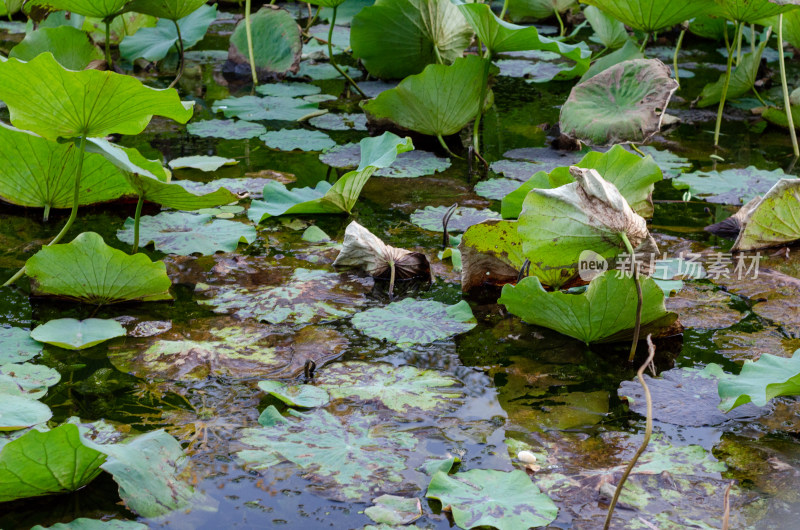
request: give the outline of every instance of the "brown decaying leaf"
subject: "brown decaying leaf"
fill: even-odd
[[[332,265],[336,268],[363,270],[374,277],[388,278],[390,274],[390,264],[394,263],[396,278],[401,279],[407,279],[419,277],[431,277],[431,267],[427,256],[421,253],[393,247],[387,245],[379,238],[353,220],[348,226],[346,230],[342,249]]]

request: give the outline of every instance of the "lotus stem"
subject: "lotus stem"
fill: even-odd
[[[633,362],[635,356],[640,334],[642,309],[643,303],[643,296],[639,276],[638,265],[636,261],[634,250],[626,234],[623,231],[620,236],[631,258],[631,263],[633,271],[633,278],[637,293],[637,304],[634,331],[631,348],[629,356],[629,362]]]
[[[390,280],[388,293],[391,301],[393,298],[393,292],[395,281],[396,269],[394,260],[389,260],[390,274]]]
[[[643,158],[647,157],[646,156],[645,153],[640,150],[635,144],[631,143],[632,144],[629,144],[633,150]]]
[[[564,38],[565,32],[565,26],[561,16],[557,8],[554,9],[555,16],[557,19],[559,24],[560,30],[559,36]]]
[[[48,222],[49,220],[49,216],[51,208],[51,204],[46,204],[44,207],[43,218],[43,222]]]
[[[249,60],[250,62],[252,79],[254,87],[258,85],[258,79],[256,69],[254,54],[251,19],[251,0],[246,0],[245,5],[245,23]]]
[[[505,17],[509,4],[509,0],[504,0],[503,6],[500,13],[499,17],[501,20]]]
[[[447,145],[443,138],[441,134],[440,134],[436,136],[441,146],[443,147],[448,154],[449,155],[457,159],[463,160],[463,157],[461,157],[453,153]]]
[[[487,46],[487,56],[484,60],[484,69],[477,114],[474,122],[473,133],[473,145],[474,151],[479,157],[480,153],[480,126],[483,113],[486,94],[488,87],[488,78],[491,61],[491,52]]]
[[[647,405],[646,428],[644,438],[642,443],[629,463],[618,483],[611,503],[608,511],[604,526],[604,530],[609,530],[614,510],[618,501],[623,487],[636,463],[648,446],[652,433],[653,428],[652,409],[652,397],[648,387],[643,377],[644,371],[651,363],[655,354],[655,347],[649,334],[647,340],[649,352],[647,360],[642,364],[637,373],[637,377],[644,391]]]
[[[676,82],[680,85],[679,77],[678,60],[678,55],[681,48],[682,43],[686,30],[685,26],[681,31],[678,38],[673,58],[673,64]]]
[[[332,46],[333,31],[337,15],[338,6],[333,7],[333,13],[330,22],[328,37],[328,53],[330,62],[335,68],[363,98],[367,98],[366,94],[361,89],[353,79],[336,63],[333,55]]]
[[[306,26],[305,31],[307,33],[316,20],[317,20],[321,10],[321,6],[317,6],[317,8],[312,17],[311,12],[311,4],[307,4],[309,11],[309,19]]]
[[[75,179],[72,208],[70,215],[66,223],[62,229],[46,246],[52,246],[58,243],[68,232],[76,219],[79,205],[81,179],[85,154],[86,136],[85,134],[80,137],[79,157]],[[25,274],[26,267],[24,266],[1,286],[10,286]]]
[[[735,481],[730,481],[724,493],[723,504],[723,511],[722,530],[729,530],[730,524],[730,493]]]
[[[173,88],[178,82],[181,78],[184,72],[185,66],[185,54],[184,45],[182,41],[182,37],[180,27],[177,20],[173,20],[177,33],[177,43],[179,55],[179,66],[177,74],[174,79],[168,87],[169,88]]]
[[[110,49],[110,25],[111,21],[107,19],[105,21],[105,42],[104,44],[105,56],[106,61],[109,71],[112,67],[112,61]]]
[[[139,244],[140,224],[141,214],[144,202],[144,193],[140,193],[139,195],[137,204],[135,212],[134,223],[134,234],[133,249],[132,254],[136,254],[138,252]]]
[[[739,66],[741,59],[741,52],[743,35],[743,31],[744,23],[742,22],[738,22],[739,28],[737,35],[736,44],[737,48],[736,53],[736,65]]]
[[[779,62],[784,104],[795,159],[800,155],[800,150],[793,121],[793,116],[791,110],[791,104],[789,95],[786,75],[785,60],[783,50],[783,14],[779,14],[778,23],[778,46]]]
[[[650,35],[650,33],[646,33],[642,42],[640,46],[639,51],[641,53],[643,53]]]
[[[719,138],[724,107],[727,93],[729,86],[732,68],[733,58],[732,50],[728,54],[725,80],[719,104],[714,136],[714,145],[719,147]],[[742,24],[738,22],[735,25],[735,41],[740,36]]]

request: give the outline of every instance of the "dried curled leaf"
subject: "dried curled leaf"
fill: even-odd
[[[390,264],[394,263],[396,278],[405,279],[423,276],[430,276],[430,262],[425,254],[388,246],[379,238],[353,220],[348,226],[346,230],[342,249],[333,264],[333,267],[363,270],[374,277],[388,277],[390,270]]]

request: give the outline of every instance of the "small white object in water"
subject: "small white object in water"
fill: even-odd
[[[517,458],[523,463],[528,464],[532,464],[536,463],[537,459],[534,453],[530,451],[524,450],[518,453]]]

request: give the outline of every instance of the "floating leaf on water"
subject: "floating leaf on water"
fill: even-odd
[[[701,370],[692,368],[678,368],[662,372],[657,379],[644,374],[653,401],[653,420],[676,425],[696,427],[718,425],[730,420],[752,418],[760,416],[765,412],[751,405],[732,414],[725,415],[717,407],[720,403],[717,387],[718,379],[710,369]],[[645,394],[638,380],[622,382],[618,391],[619,396],[627,399],[631,410],[643,416],[647,415]],[[687,407],[687,403],[692,403],[691,407]]]
[[[318,386],[305,384],[299,385],[288,385],[285,383],[277,381],[260,381],[258,385],[260,389],[283,402],[290,407],[309,408],[321,407],[329,403],[330,397],[325,389]]]
[[[228,118],[234,117],[244,120],[260,121],[264,120],[295,121],[309,114],[318,110],[318,104],[301,99],[285,97],[275,97],[269,96],[261,97],[248,95],[240,97],[234,97],[218,100],[212,105],[212,111],[221,112]]]
[[[688,159],[675,154],[667,150],[660,150],[650,146],[638,146],[639,150],[652,157],[656,164],[661,170],[665,179],[673,178],[681,175],[687,168],[691,168],[693,165]]]
[[[501,200],[509,194],[520,187],[520,183],[517,179],[501,178],[496,178],[483,181],[476,184],[474,190],[477,195],[493,200]]]
[[[504,304],[508,310],[528,323],[550,328],[587,343],[611,342],[631,339],[636,319],[637,294],[633,279],[610,270],[593,279],[583,294],[571,294],[559,291],[546,292],[537,277],[527,277],[516,285],[504,285],[499,303]],[[641,277],[643,303],[641,317],[642,333],[656,332],[667,328],[676,321],[677,315],[665,309],[663,291],[650,277]]]
[[[292,15],[283,9],[274,10],[268,7],[259,10],[250,16],[254,59],[257,74],[260,79],[268,79],[276,76],[281,77],[290,72],[296,72],[301,59],[302,41],[300,28]],[[236,74],[247,75],[250,69],[245,20],[240,20],[230,38],[229,54],[228,59],[235,66]]]
[[[42,346],[31,338],[28,330],[16,327],[12,327],[0,326],[0,365],[12,363],[21,363],[32,359],[42,352]]]
[[[153,262],[144,254],[130,255],[106,245],[100,235],[89,231],[79,235],[70,244],[60,244],[43,248],[26,262],[26,271],[32,280],[32,290],[34,294],[56,296],[83,301],[97,305],[134,300],[145,301],[172,300],[169,290],[171,282],[166,273],[164,262]]]
[[[42,53],[48,52],[52,53],[57,61],[65,68],[76,71],[83,70],[93,61],[102,59],[103,55],[91,41],[86,33],[78,29],[66,26],[51,28],[40,28],[28,33],[22,41],[11,49],[9,53],[9,58],[15,58],[25,61],[29,61]]]
[[[800,222],[797,217],[796,213],[800,199],[800,180],[794,179],[780,179],[762,199],[755,204],[749,204],[742,208],[747,208],[743,222],[743,228],[740,232],[731,250],[735,252],[753,250],[778,246],[788,245],[800,240]]]
[[[372,500],[374,505],[365,509],[364,513],[371,519],[377,523],[388,525],[406,525],[416,520],[422,516],[422,509],[420,499],[416,498],[409,498],[392,495],[383,495]]]
[[[715,351],[730,360],[735,361],[757,360],[763,353],[769,353],[780,356],[790,356],[797,348],[798,344],[796,339],[788,339],[776,328],[767,328],[756,332],[740,331],[729,329],[725,329],[715,332],[712,340],[715,346]]]
[[[439,500],[444,507],[449,506],[456,524],[461,528],[468,529],[480,526],[489,526],[502,530],[512,530],[533,527],[545,526],[556,519],[558,509],[551,499],[532,483],[530,478],[525,472],[518,470],[508,472],[479,469],[473,469],[466,472],[449,475],[441,471],[434,474],[425,497]]]
[[[65,424],[46,432],[31,430],[21,437],[6,444],[0,453],[0,503],[16,499],[76,491],[90,482],[101,472],[100,466],[106,459],[105,454],[84,445],[81,440],[77,425]]]
[[[518,181],[523,182],[531,178],[531,176],[538,172],[553,169],[559,166],[550,167],[550,165],[520,160],[498,160],[490,164],[490,169],[499,175],[503,175],[507,177]]]
[[[738,376],[722,377],[719,382],[718,390],[721,401],[718,408],[726,413],[737,407],[751,402],[758,407],[763,407],[773,398],[784,395],[800,395],[800,350],[796,350],[791,358],[784,358],[769,354],[762,354],[757,362],[746,361]]]
[[[142,216],[140,220],[140,244],[145,245],[154,242],[155,249],[165,253],[188,255],[195,253],[209,255],[219,251],[234,252],[240,243],[250,244],[257,238],[255,227],[234,221],[215,219],[211,215],[195,214],[180,212],[162,212],[154,216]],[[117,232],[117,236],[121,241],[132,244],[134,237],[134,220],[128,217],[123,228]]]
[[[683,174],[673,180],[673,185],[679,189],[688,189],[694,197],[699,197],[711,203],[732,204],[744,204],[757,196],[764,195],[779,181],[788,177],[781,169],[770,171],[759,169],[753,166],[745,168],[728,169],[721,171],[695,172]]]
[[[318,94],[321,92],[321,88],[317,86],[306,83],[294,82],[283,82],[279,83],[274,83],[262,84],[256,87],[256,92],[263,96],[286,97],[299,97]]]
[[[257,177],[249,178],[245,177],[241,178],[230,178],[216,179],[206,183],[187,180],[173,180],[171,183],[180,185],[193,194],[200,195],[211,193],[223,188],[239,195],[247,193],[254,198],[260,198],[266,183],[276,180],[286,183],[294,180],[289,180],[285,174],[264,170],[263,174],[274,175],[275,178],[265,178]]]
[[[284,129],[277,131],[270,131],[259,137],[268,147],[284,151],[300,150],[305,151],[325,151],[336,146],[336,142],[331,139],[328,135],[320,131],[311,131],[304,129]]]
[[[467,207],[459,207],[451,217],[447,227],[449,232],[465,232],[469,227],[490,219],[499,219],[500,215],[498,213],[488,209],[479,210]],[[436,232],[444,232],[442,220],[449,208],[444,206],[436,207],[426,206],[423,210],[418,210],[411,214],[411,222],[423,229]]]
[[[320,270],[297,268],[289,280],[279,286],[263,286],[255,289],[230,286],[221,287],[208,299],[199,301],[200,304],[213,306],[215,313],[231,313],[240,319],[251,318],[271,323],[302,324],[333,321],[350,315],[366,302],[365,294],[371,286],[372,281],[355,278],[350,279],[338,274]]]
[[[730,295],[722,291],[715,291],[712,286],[700,285],[687,285],[675,295],[666,298],[665,304],[668,309],[678,314],[681,322],[685,327],[700,329],[720,329],[732,326],[741,320],[743,316],[740,312],[730,306],[732,301]]]
[[[382,122],[387,121],[406,129],[433,136],[448,136],[457,133],[473,120],[480,109],[484,74],[484,62],[474,55],[457,59],[452,65],[432,64],[426,67],[421,73],[407,77],[395,88],[383,92],[374,99],[366,101],[362,106],[370,122]]]
[[[414,178],[427,175],[432,175],[446,170],[451,164],[449,158],[441,158],[428,151],[415,150],[398,154],[396,159],[391,166],[379,169],[374,174],[374,176],[400,178]],[[348,144],[338,146],[320,155],[320,161],[333,167],[340,168],[354,168],[359,165],[360,155],[360,148],[358,144]]]
[[[358,402],[375,402],[391,410],[401,413],[407,418],[417,414],[435,412],[439,414],[452,411],[461,404],[464,394],[460,388],[451,388],[460,383],[454,377],[432,370],[421,370],[412,366],[404,366],[396,367],[390,364],[352,361],[330,365],[320,372],[316,382],[319,387],[327,390],[333,400],[342,399]]]
[[[186,128],[187,132],[193,135],[203,137],[212,137],[221,138],[229,140],[238,140],[258,137],[266,133],[266,128],[261,124],[240,120],[220,120],[214,119],[189,123]]]
[[[364,334],[375,339],[386,340],[404,346],[433,343],[438,340],[444,340],[473,329],[476,325],[476,320],[468,303],[463,301],[451,306],[431,300],[416,300],[407,298],[398,302],[394,302],[385,307],[372,309],[356,314],[352,319],[353,326]]]
[[[352,20],[350,43],[355,57],[361,60],[369,73],[376,77],[388,79],[400,79],[420,72],[428,65],[439,63],[450,64],[462,56],[462,52],[469,46],[472,35],[471,28],[457,7],[447,0],[377,0],[375,5],[363,8]]]
[[[671,76],[669,67],[655,59],[635,59],[620,63],[574,86],[561,110],[560,125],[562,133],[591,145],[610,145],[622,143],[642,143],[659,132],[669,101],[679,85]]]
[[[327,113],[320,116],[314,117],[308,120],[308,124],[320,129],[340,131],[346,131],[350,130],[359,131],[367,131],[367,117],[363,114],[341,114]]]
[[[119,47],[121,57],[131,61],[139,58],[143,58],[149,61],[159,61],[165,58],[172,49],[177,46],[179,36],[175,25],[170,18],[162,17],[154,27],[140,28],[135,34],[125,37]],[[175,22],[180,26],[180,37],[184,50],[192,47],[203,39],[209,27],[217,19],[217,10],[216,6],[201,5]]]
[[[714,3],[697,2],[692,0],[587,0],[583,3],[595,6],[617,20],[622,22],[626,25],[646,33],[652,33],[681,23],[686,20],[690,20],[714,9]]]
[[[357,413],[343,418],[335,416],[323,409],[318,409],[306,414],[296,413],[292,419],[284,419],[266,427],[243,429],[241,442],[252,447],[236,454],[246,467],[258,470],[265,469],[284,461],[291,461],[300,468],[300,476],[317,484],[315,492],[333,500],[368,501],[377,493],[397,487],[403,480],[401,473],[407,468],[405,451],[414,450],[417,441],[409,434],[383,424],[374,425],[369,419]]]
[[[77,518],[68,523],[57,523],[49,527],[45,527],[40,525],[35,526],[30,530],[146,530],[150,527],[144,524],[132,521],[116,519],[106,520],[100,520],[84,518]]]
[[[8,364],[0,365],[0,394],[4,394],[24,397],[32,399],[39,399],[47,393],[48,388],[57,384],[61,378],[60,373],[54,369],[44,365],[28,363]]]
[[[33,329],[30,336],[37,341],[72,350],[80,350],[92,347],[113,338],[126,335],[126,331],[117,321],[113,320],[91,318],[80,321],[69,317],[50,321]]]
[[[363,270],[374,277],[390,278],[391,274],[391,267],[394,266],[396,278],[401,279],[407,279],[417,277],[430,277],[430,262],[424,254],[388,246],[376,236],[353,220],[346,229],[342,249],[333,264],[334,268],[353,269]]]
[[[52,417],[52,413],[49,407],[31,398],[17,395],[4,394],[0,394],[0,432],[5,431],[14,431],[24,429],[47,421]],[[0,485],[4,481],[0,478]]]
[[[319,243],[331,241],[331,238],[321,229],[315,225],[310,226],[303,232],[302,239],[309,242],[314,243]]]
[[[341,78],[341,74],[336,70],[334,66],[326,62],[325,63],[313,64],[307,61],[301,63],[300,68],[295,77],[308,77],[314,80],[331,80]],[[361,77],[361,71],[352,67],[340,64],[340,68],[348,74],[351,78],[356,79]]]
[[[260,377],[291,378],[303,372],[306,361],[311,360],[320,367],[328,361],[341,355],[348,344],[347,340],[336,331],[316,326],[307,326],[296,332],[281,331],[261,325],[228,323],[227,327],[208,328],[195,326],[190,329],[174,329],[155,338],[111,346],[108,356],[113,365],[121,371],[145,378],[162,378],[174,380],[201,379],[211,376],[224,376],[238,378]]]
[[[172,169],[179,169],[188,168],[197,169],[206,172],[213,172],[225,166],[238,164],[238,161],[234,159],[216,156],[197,155],[193,156],[182,157],[171,160],[168,164]]]
[[[518,233],[518,222],[512,221],[488,220],[471,226],[465,232],[458,247],[461,253],[462,260],[461,283],[463,292],[468,292],[486,285],[500,286],[509,283],[515,283],[519,276],[519,271],[523,266],[525,259],[522,249],[522,242]]]

